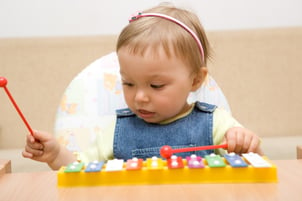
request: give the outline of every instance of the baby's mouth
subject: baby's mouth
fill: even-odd
[[[141,109],[137,110],[138,112],[138,116],[140,116],[142,118],[148,118],[153,117],[155,113],[153,112],[148,111],[146,110]]]

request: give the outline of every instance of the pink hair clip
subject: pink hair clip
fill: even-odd
[[[129,23],[138,19],[141,14],[142,16],[142,12],[138,11],[138,12],[135,13],[137,14],[132,14],[130,18],[129,19]]]

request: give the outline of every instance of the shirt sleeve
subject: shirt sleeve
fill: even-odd
[[[105,161],[111,159],[113,159],[113,144],[114,132],[116,121],[116,116],[114,115],[103,117],[105,118],[101,120],[104,124],[103,123],[104,127],[101,128],[96,131],[96,136],[95,140],[91,143],[90,147],[82,152],[78,153],[78,160],[82,161],[82,162],[86,163],[97,160],[98,161]]]
[[[213,116],[213,141],[214,145],[218,145],[222,143],[224,136],[229,129],[233,127],[243,127],[229,112],[221,108],[218,108],[214,111]],[[215,152],[222,155],[223,154],[227,152],[223,149],[217,149]]]

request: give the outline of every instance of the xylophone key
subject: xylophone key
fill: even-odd
[[[172,155],[171,158],[170,157],[167,161],[167,165],[169,169],[172,169],[183,168],[184,166],[182,158],[180,156]]]
[[[80,172],[84,166],[84,163],[80,162],[76,162],[78,161],[74,162],[68,165],[65,170],[64,172],[68,173],[73,172]]]
[[[128,160],[127,161],[126,166],[126,170],[138,170],[142,169],[143,165],[143,159],[133,158]]]
[[[204,168],[204,164],[202,158],[202,157],[194,155],[196,154],[191,154],[193,155],[186,157],[187,163],[189,168]]]
[[[213,153],[209,155],[204,156],[206,157],[205,158],[207,162],[209,167],[225,167],[226,165],[221,156],[217,155]]]
[[[242,154],[243,157],[254,167],[271,167],[271,164],[269,163],[259,155],[255,153],[251,152],[250,153]]]
[[[119,171],[123,169],[123,167],[124,161],[121,159],[114,159],[112,160],[108,160],[106,164],[106,171]]]
[[[160,158],[158,158],[154,156],[155,157],[149,158],[147,158],[147,167],[148,169],[152,169],[156,170],[159,169],[163,169],[163,160]]]
[[[90,162],[87,166],[85,170],[85,172],[97,172],[101,171],[102,168],[104,164],[103,160],[102,162],[94,161],[95,162]]]
[[[248,166],[246,162],[238,155],[232,152],[232,153],[225,154],[224,156],[228,163],[233,167],[246,167]]]

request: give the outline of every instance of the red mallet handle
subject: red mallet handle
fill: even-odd
[[[33,135],[33,131],[30,126],[26,119],[22,113],[20,109],[14,100],[12,96],[6,86],[7,84],[7,79],[3,77],[0,77],[0,87],[3,87],[5,91],[15,108],[23,121],[31,134]]]
[[[221,145],[211,145],[207,146],[191,147],[185,148],[173,149],[169,146],[167,145],[163,146],[160,150],[160,153],[162,157],[167,159],[171,157],[174,153],[187,152],[196,151],[205,150],[214,149],[223,148],[227,148],[228,146],[227,144],[223,144]]]

